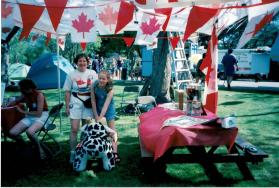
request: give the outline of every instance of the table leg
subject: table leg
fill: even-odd
[[[244,178],[244,179],[249,180],[254,180],[254,178],[249,168],[248,167],[246,162],[240,161],[235,163],[237,164],[237,165]],[[239,152],[236,146],[234,144],[233,147],[231,149],[230,153],[238,153],[239,155]]]
[[[190,152],[198,158],[199,157],[203,158],[205,160],[201,160],[200,164],[204,169],[205,173],[211,181],[216,182],[221,181],[219,180],[223,179],[222,175],[218,170],[214,163],[208,160],[205,159],[207,159],[206,155],[209,155],[206,152],[205,147],[201,146],[189,146],[187,147]]]

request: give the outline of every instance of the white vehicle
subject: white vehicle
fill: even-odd
[[[235,72],[238,77],[248,77],[257,75],[262,77],[267,78],[270,71],[270,48],[266,47],[265,48],[251,49],[237,49],[233,50],[233,53],[238,61],[238,64],[239,70]],[[221,62],[223,57],[227,52],[227,50],[219,50],[218,55],[218,63],[219,71],[218,75],[222,78],[223,74],[223,70]]]

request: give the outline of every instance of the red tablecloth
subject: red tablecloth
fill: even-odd
[[[234,143],[238,130],[237,128],[225,129],[219,126],[196,125],[185,128],[174,126],[165,127],[161,129],[163,122],[169,118],[174,117],[181,115],[185,115],[182,111],[178,110],[171,110],[164,108],[160,107],[156,107],[148,112],[141,115],[140,120],[139,133],[141,141],[147,151],[153,154],[155,160],[163,155],[170,147],[177,146],[212,146],[227,145],[231,147]],[[208,116],[201,116],[201,118],[212,119],[217,117],[213,114],[208,112]]]
[[[24,114],[23,114],[18,111],[17,111],[15,106],[11,107],[1,107],[1,126],[2,130],[6,132],[8,131],[23,118],[25,117]]]

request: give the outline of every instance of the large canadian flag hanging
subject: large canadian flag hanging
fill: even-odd
[[[70,28],[72,42],[80,42],[84,43],[91,42],[95,42],[96,40],[97,35],[96,30],[96,13],[93,6],[88,8],[80,8],[72,9],[70,10],[71,20],[71,30]]]
[[[208,44],[208,46],[206,56],[202,63],[200,67],[200,70],[206,75],[205,79],[204,98],[203,104],[205,108],[206,109],[216,114],[217,110],[218,97],[217,72],[217,57],[218,51],[217,53],[218,47],[218,39],[216,33],[216,28],[214,24],[213,28],[211,38]]]
[[[272,3],[261,6],[252,7],[248,8],[248,18],[249,20],[247,25],[241,37],[237,46],[237,48],[242,48],[251,38],[255,36],[257,32],[261,30],[265,25],[271,21],[273,17],[279,10],[279,2],[274,2],[276,3]]]
[[[135,40],[135,44],[142,45],[152,45],[157,38],[156,38],[161,29],[163,24],[164,24],[166,17],[164,16],[157,16],[144,13],[143,14],[142,19],[140,23],[139,24],[139,30],[137,31],[137,35]]]
[[[98,19],[96,20],[96,24],[100,35],[105,35],[114,34],[117,22],[120,4],[120,2],[114,2],[116,3],[111,3],[104,5],[96,7],[96,12]]]

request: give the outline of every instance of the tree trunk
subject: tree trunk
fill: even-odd
[[[151,80],[150,95],[154,96],[156,99],[158,103],[162,103],[169,102],[171,101],[170,94],[171,71],[171,58],[169,40],[167,39],[168,33],[166,32],[160,32],[158,36],[158,44],[156,49],[154,49],[153,54],[152,75]]]
[[[9,48],[8,43],[7,45],[6,43],[1,45],[1,55],[2,53],[1,58],[1,82],[5,83],[7,87],[9,79],[8,72],[9,55]]]

